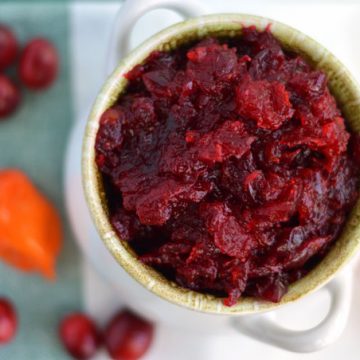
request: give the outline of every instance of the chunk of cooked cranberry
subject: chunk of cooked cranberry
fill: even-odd
[[[251,285],[247,290],[247,294],[253,296],[267,300],[275,303],[280,301],[283,296],[287,291],[288,286],[286,277],[279,275],[274,274],[270,276],[257,279]]]
[[[122,129],[124,124],[126,123],[126,116],[123,110],[119,107],[115,107],[109,109],[102,114],[100,121],[100,126],[99,131],[97,137],[97,141],[96,150],[103,154],[107,154],[108,152],[121,147],[124,138]]]
[[[249,73],[254,80],[260,80],[265,79],[273,81],[282,81],[286,79],[287,73],[282,71],[285,60],[285,56],[282,50],[274,50],[266,48],[258,52],[250,62]]]
[[[256,54],[265,49],[269,49],[274,52],[283,51],[280,44],[271,33],[270,27],[264,31],[260,32],[257,30],[255,26],[250,26],[242,30],[242,43],[243,43],[249,46],[248,50],[249,54]]]
[[[241,296],[245,290],[247,285],[248,277],[248,263],[244,263],[238,259],[232,259],[223,262],[221,270],[222,274],[220,277],[223,286],[228,296],[223,301],[226,306],[231,306],[235,305],[237,301]]]
[[[243,184],[243,190],[253,202],[253,203],[257,203],[261,201],[261,194],[260,196],[261,191],[266,185],[266,179],[263,172],[260,170],[255,170],[251,172],[245,177]]]
[[[247,229],[231,214],[231,210],[227,208],[225,204],[219,203],[203,203],[200,209],[200,216],[204,219],[208,232],[213,236],[213,240],[216,246],[222,253],[239,259],[246,262],[252,248],[256,247]]]
[[[327,83],[327,79],[325,74],[318,70],[316,71],[308,72],[306,73],[302,72],[296,73],[292,75],[288,82],[288,86],[299,95],[307,99],[314,97],[318,97],[318,96],[322,95],[326,88]]]
[[[125,211],[124,209],[120,208],[111,217],[111,223],[118,233],[122,240],[129,241],[135,238],[135,237],[141,230],[142,225],[139,220],[139,219],[135,217],[131,214]]]
[[[197,151],[199,160],[211,165],[217,162],[222,162],[231,157],[240,158],[249,150],[252,143],[256,138],[253,136],[249,136],[241,122],[237,121],[225,121],[221,127],[200,137],[193,148]],[[186,137],[196,136],[195,132],[186,133]]]
[[[339,175],[328,180],[330,187],[327,194],[328,194],[329,205],[338,216],[334,216],[333,221],[335,223],[339,220],[341,224],[341,219],[343,219],[344,214],[338,213],[338,209],[339,210],[347,209],[349,211],[355,203],[357,199],[358,195],[357,184],[358,184],[356,174],[358,174],[358,170],[349,159],[340,161],[334,170]]]
[[[259,128],[273,130],[279,128],[286,120],[290,119],[294,112],[289,99],[289,95],[283,84],[276,82],[270,82],[261,80],[257,81],[248,80],[236,87],[236,98],[239,115],[254,120]]]
[[[147,72],[141,77],[148,91],[155,96],[160,97],[171,97],[172,95],[171,88],[169,88],[169,84],[172,80],[176,73],[171,69],[163,69],[161,70],[156,70]]]
[[[330,120],[341,115],[336,103],[335,99],[330,95],[329,91],[326,87],[324,91],[326,95],[327,96],[321,96],[317,98],[316,99],[316,100],[311,102],[311,110],[314,115],[317,119],[325,120]]]
[[[187,76],[191,78],[197,85],[200,89],[206,93],[218,92],[219,90],[218,80],[224,80],[229,81],[235,76],[235,72],[237,68],[238,60],[236,53],[236,49],[230,48],[225,44],[221,45],[215,40],[209,40],[211,41],[206,41],[197,45],[187,52],[187,56],[188,60],[186,72]]]
[[[204,165],[196,155],[196,147],[190,148],[187,146],[189,134],[185,133],[185,142],[183,134],[173,134],[168,144],[164,147],[159,166],[161,172],[170,173],[189,181],[194,178],[197,179],[200,174],[204,171],[205,167]],[[194,136],[197,136],[197,132],[193,132]]]
[[[221,189],[230,195],[241,201],[237,201],[245,206],[252,203],[253,199],[249,199],[249,194],[244,187],[244,182],[245,178],[253,172],[257,171],[257,166],[255,160],[251,151],[246,153],[239,159],[230,158],[223,163],[222,162],[221,169],[219,175],[219,185]]]
[[[136,97],[132,103],[131,108],[132,116],[133,114],[132,124],[129,126],[134,129],[143,129],[148,130],[152,128],[155,124],[157,120],[157,117],[155,113],[154,103],[153,100],[146,97]]]
[[[322,126],[321,131],[324,138],[327,144],[327,152],[330,156],[329,152],[333,153],[337,155],[344,152],[347,147],[348,141],[350,137],[349,133],[346,132],[343,118],[339,117],[334,117],[333,121],[329,122]]]
[[[136,213],[142,223],[148,225],[163,225],[171,216],[173,207],[182,202],[200,202],[207,194],[211,189],[211,184],[204,182],[184,184],[171,179],[160,181],[156,187],[152,188],[150,192],[141,197],[136,204]]]
[[[123,110],[119,107],[115,107],[109,109],[101,115],[100,126],[96,140],[96,163],[103,172],[107,174],[111,174],[111,172],[119,163],[119,159],[115,151],[121,148],[124,138],[124,125],[126,122],[126,116]]]

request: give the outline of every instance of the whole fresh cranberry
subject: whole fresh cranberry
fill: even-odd
[[[16,109],[19,103],[20,99],[20,92],[18,88],[6,75],[0,74],[0,118],[3,118],[13,113]]]
[[[110,321],[106,328],[104,336],[106,347],[111,357],[115,360],[134,360],[138,359],[147,351],[151,344],[153,337],[153,325],[145,320],[140,318],[128,311],[122,311],[115,315]]]
[[[4,298],[0,298],[0,345],[5,344],[11,341],[14,337],[16,333],[17,329],[17,319],[16,312],[12,304],[8,300]]]
[[[88,359],[95,354],[101,342],[101,336],[94,322],[87,316],[81,313],[72,313],[64,318],[60,323],[59,332],[62,343],[69,353],[76,359]]]
[[[26,45],[20,59],[19,70],[19,75],[21,80],[27,88],[38,90],[47,88],[53,83],[57,76],[58,72],[59,62],[57,50],[55,48],[48,40],[41,38],[35,38]]]
[[[0,71],[13,63],[16,57],[18,50],[18,46],[16,38],[12,31],[6,26],[0,24]]]

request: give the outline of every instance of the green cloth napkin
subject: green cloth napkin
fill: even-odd
[[[62,216],[64,229],[64,243],[57,265],[58,281],[51,283],[36,275],[24,274],[0,263],[0,296],[9,297],[17,307],[19,322],[19,329],[16,339],[8,345],[0,347],[0,360],[39,360],[68,359],[58,339],[58,323],[62,316],[70,311],[79,310],[82,306],[81,297],[80,257],[65,217],[63,190],[64,153],[69,132],[73,119],[71,96],[69,53],[69,12],[66,4],[43,3],[39,4],[0,2],[0,23],[5,23],[11,26],[22,44],[33,37],[43,36],[51,40],[56,46],[61,58],[61,67],[59,77],[54,86],[42,92],[31,92],[22,88],[23,98],[18,112],[12,117],[0,123],[0,168],[13,167],[22,169],[27,173],[41,191],[56,205]],[[9,73],[15,75],[14,68]]]

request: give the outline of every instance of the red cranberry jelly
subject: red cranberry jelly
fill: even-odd
[[[252,28],[246,28],[241,38],[225,40],[206,39],[190,47],[179,49],[170,53],[154,51],[143,65],[136,66],[127,76],[129,83],[126,93],[102,115],[96,141],[96,162],[103,176],[109,205],[111,222],[121,239],[129,242],[143,261],[186,288],[226,297],[224,304],[231,306],[243,294],[276,302],[280,300],[290,283],[307,273],[324,255],[338,235],[350,210],[358,197],[357,188],[360,162],[354,161],[360,150],[360,139],[347,131],[341,113],[329,91],[325,74],[312,68],[301,56],[284,51],[269,31],[259,32]]]

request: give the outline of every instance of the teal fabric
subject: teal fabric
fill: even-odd
[[[73,119],[71,96],[69,53],[69,12],[66,4],[54,4],[4,3],[0,2],[0,23],[7,23],[13,28],[22,44],[34,36],[45,36],[55,43],[61,57],[61,68],[58,81],[50,89],[43,92],[32,92],[22,89],[23,97],[19,111],[12,117],[0,123],[0,168],[13,167],[22,169],[28,174],[42,192],[54,202],[62,215],[64,227],[64,244],[57,265],[58,281],[51,283],[36,275],[23,274],[3,264],[0,264],[0,295],[11,298],[18,310],[19,324],[19,331],[15,340],[11,344],[0,347],[0,360],[40,360],[67,359],[58,339],[58,322],[64,314],[81,308],[80,258],[65,217],[63,194],[63,172],[64,152],[68,135]],[[9,72],[14,75],[14,68]]]

